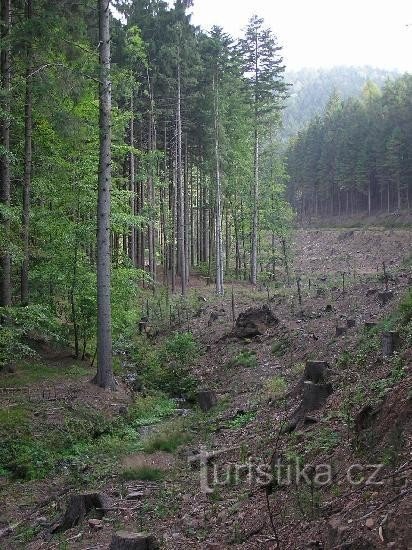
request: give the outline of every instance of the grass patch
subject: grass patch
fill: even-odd
[[[60,472],[63,466],[74,481],[78,478],[79,483],[85,482],[85,476],[90,481],[94,481],[111,472],[119,457],[142,450],[143,444],[139,429],[143,425],[155,424],[171,414],[176,406],[174,401],[160,394],[143,398],[138,398],[126,417],[120,417],[110,420],[89,407],[72,409],[69,405],[63,413],[64,417],[63,424],[58,427],[39,421],[34,416],[31,424],[26,420],[31,410],[21,407],[0,411],[0,436],[2,443],[0,447],[0,475],[14,479],[27,480],[41,479],[53,472]],[[94,465],[83,475],[85,464]],[[174,443],[169,442],[169,448],[176,444],[177,437],[173,434]],[[157,445],[167,446],[166,442]]]
[[[290,347],[291,343],[288,337],[283,337],[273,343],[271,347],[271,351],[274,356],[278,357],[282,357],[286,354]]]
[[[256,368],[258,365],[256,354],[256,351],[252,351],[246,350],[239,353],[239,354],[229,361],[228,366],[231,367],[237,367]]]
[[[14,387],[29,386],[41,382],[49,380],[66,379],[74,379],[91,375],[91,370],[82,364],[74,364],[68,367],[62,367],[58,365],[47,365],[41,362],[29,361],[24,361],[16,367],[16,372],[11,374],[0,374],[0,387]]]
[[[233,429],[237,429],[241,428],[245,426],[254,420],[256,416],[256,412],[254,411],[248,411],[250,412],[246,412],[239,414],[234,418],[227,423],[227,427]]]
[[[306,445],[306,450],[309,452],[317,452],[321,451],[325,452],[329,452],[337,447],[337,446],[341,440],[341,434],[327,427],[321,427],[314,430],[308,435],[308,439]]]
[[[147,481],[160,481],[164,479],[164,471],[158,468],[153,467],[149,466],[141,466],[139,467],[131,468],[127,469],[122,472],[121,477],[123,481],[130,481],[134,480]]]
[[[279,398],[283,397],[287,389],[287,382],[283,377],[279,376],[275,376],[267,380],[266,380],[264,384],[265,392],[269,397],[274,398]]]
[[[188,436],[184,431],[183,425],[175,425],[167,427],[160,432],[152,435],[143,445],[143,450],[148,453],[153,453],[157,451],[162,451],[168,453],[174,453],[177,449],[188,441]]]

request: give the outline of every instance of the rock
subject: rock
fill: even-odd
[[[83,493],[70,496],[66,511],[60,521],[55,525],[53,527],[51,531],[53,533],[65,531],[74,527],[80,523],[87,515],[90,511],[95,510],[100,517],[96,519],[102,519],[103,517],[112,507],[111,499],[106,495],[102,493]]]
[[[89,519],[88,523],[89,527],[95,530],[99,530],[103,528],[104,524],[103,524],[102,520],[96,519]]]
[[[158,548],[155,538],[151,535],[144,533],[136,533],[125,531],[119,531],[114,533],[112,539],[109,550],[154,550]]]
[[[369,529],[373,529],[375,525],[375,523],[373,519],[372,518],[368,518],[366,521],[365,526]]]
[[[304,375],[306,380],[313,382],[316,384],[320,382],[324,382],[326,377],[326,373],[329,366],[327,362],[323,361],[307,361],[306,364],[305,371]]]
[[[310,381],[304,381],[303,399],[302,406],[304,411],[310,411],[318,409],[322,407],[328,398],[333,392],[331,384],[316,384]]]
[[[366,296],[369,297],[374,295],[377,294],[377,289],[370,288],[372,289],[368,289],[366,293]]]
[[[393,355],[395,351],[399,348],[400,341],[400,337],[399,332],[392,331],[382,333],[382,352],[385,357],[389,357]]]
[[[237,319],[234,330],[234,334],[239,338],[245,338],[243,339],[252,338],[264,334],[268,327],[272,327],[277,325],[279,321],[274,315],[269,306],[264,305],[261,307],[250,308],[240,314]]]
[[[197,401],[200,408],[203,412],[206,412],[213,408],[217,403],[218,399],[216,393],[212,390],[203,389],[199,391],[197,395]]]

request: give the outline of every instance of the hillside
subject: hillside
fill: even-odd
[[[231,296],[219,298],[199,279],[191,290],[191,311],[160,331],[159,318],[150,318],[157,337],[138,336],[117,368],[118,391],[107,400],[106,393],[89,382],[93,372],[87,361],[75,364],[65,349],[52,353],[50,344],[38,346],[38,359],[15,365],[10,374],[0,373],[0,396],[5,425],[14,432],[1,433],[4,448],[13,454],[0,454],[1,468],[14,474],[1,480],[2,509],[0,535],[2,548],[36,550],[46,548],[107,549],[114,531],[122,529],[152,532],[163,549],[223,549],[386,548],[407,549],[411,538],[409,477],[411,442],[411,300],[405,297],[411,283],[410,258],[412,234],[405,230],[362,229],[298,231],[295,236],[296,257],[293,268],[301,275],[301,305],[295,286],[284,285],[281,278],[266,289],[234,284],[233,299],[236,317],[253,307],[269,306],[276,319],[261,318],[257,336],[233,330]],[[169,360],[177,353],[199,385],[218,398],[208,412],[203,412],[190,400],[174,400],[136,384],[147,364],[154,365],[155,350],[167,349]],[[96,493],[108,499],[107,508],[86,510],[67,525],[67,508],[71,496]],[[385,357],[382,353],[381,332],[391,330],[401,331],[395,354]],[[305,387],[330,388],[315,406],[305,405]],[[203,493],[199,461],[205,452],[212,454],[206,480],[210,485],[210,493]],[[321,380],[309,365],[312,360],[326,361]],[[324,473],[329,465],[331,478],[323,483],[310,472]],[[166,369],[157,365],[156,375],[171,381]],[[282,482],[268,482],[267,472],[280,474]],[[176,383],[182,387],[186,379],[180,375]],[[256,468],[271,464],[265,474]],[[199,350],[187,345],[191,337]],[[386,280],[380,266],[387,265]],[[296,466],[303,477],[296,479]]]
[[[302,69],[298,71],[286,71],[285,80],[292,85],[290,98],[288,99],[284,113],[284,128],[283,135],[287,138],[295,134],[302,128],[316,115],[321,113],[325,107],[332,93],[336,91],[342,99],[359,96],[368,79],[380,86],[389,78],[395,78],[400,75],[393,71],[388,71],[371,67],[334,67],[330,69]]]

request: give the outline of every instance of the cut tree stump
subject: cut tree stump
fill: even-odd
[[[388,357],[392,356],[399,346],[400,338],[399,332],[391,331],[382,333],[382,349],[384,357]]]
[[[304,384],[303,396],[302,409],[306,412],[318,409],[322,407],[326,401],[333,391],[331,384],[316,384],[310,381],[305,381]]]
[[[65,512],[60,522],[53,526],[52,533],[65,531],[74,527],[83,521],[88,514],[94,510],[95,519],[102,519],[105,514],[112,508],[112,503],[110,498],[106,495],[102,493],[83,493],[79,494],[71,495]]]
[[[323,361],[307,361],[305,369],[305,379],[314,383],[317,384],[320,382],[324,382],[326,378],[326,373],[329,366],[327,362]]]
[[[368,321],[364,323],[364,326],[366,330],[370,330],[376,327],[377,325],[377,323],[375,322]]]
[[[347,331],[347,327],[344,327],[336,326],[336,337],[340,337],[346,335]]]
[[[356,320],[354,319],[347,319],[347,326],[348,328],[352,328],[356,327]]]
[[[156,550],[158,546],[154,537],[146,533],[136,533],[125,531],[119,531],[114,533],[112,539],[109,550]]]
[[[217,403],[218,399],[216,393],[212,390],[203,389],[198,392],[197,397],[198,404],[200,408],[203,412],[207,412],[214,407]]]

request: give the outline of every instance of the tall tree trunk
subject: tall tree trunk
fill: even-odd
[[[134,145],[134,90],[132,90],[130,98],[130,109],[131,115],[129,131],[129,142],[131,149],[129,156],[129,190],[131,194],[130,202],[132,215],[136,215],[136,193],[135,170],[135,156],[133,151]],[[133,226],[131,230],[129,256],[134,266],[137,267],[137,250],[136,246],[137,228]]]
[[[111,91],[110,68],[111,63],[110,32],[110,0],[98,0],[99,25],[100,63],[100,84],[99,88],[100,104],[100,117],[99,121],[100,139],[98,196],[97,273],[98,332],[97,336],[98,358],[97,374],[95,380],[96,384],[103,388],[114,389],[115,383],[113,374],[112,355],[111,302],[111,273],[110,238],[111,190]]]
[[[10,206],[11,185],[9,153],[10,151],[10,118],[11,104],[10,100],[11,86],[11,48],[8,42],[11,26],[11,0],[1,0],[1,11],[2,29],[1,36],[3,43],[3,48],[1,51],[1,79],[2,93],[0,129],[0,143],[2,148],[2,152],[0,158],[0,203],[8,207]],[[6,307],[11,305],[11,258],[9,253],[4,251],[0,259],[0,265],[1,273],[0,278],[0,306]],[[3,235],[5,235],[5,246],[7,241],[10,225],[8,214],[0,219]]]
[[[27,305],[29,301],[29,285],[28,281],[29,273],[29,246],[30,212],[30,201],[32,170],[32,78],[31,74],[32,70],[32,56],[31,45],[28,45],[26,55],[25,110],[25,142],[24,165],[23,196],[22,230],[23,238],[23,259],[21,271],[21,301],[22,305]],[[29,23],[32,16],[32,0],[27,0],[26,5],[26,18]]]
[[[255,286],[257,283],[257,264],[258,232],[258,220],[259,198],[259,141],[258,118],[258,88],[259,84],[258,71],[259,54],[258,49],[258,37],[256,33],[255,52],[255,96],[254,101],[255,105],[254,124],[254,181],[252,193],[252,224],[251,247],[251,283]]]
[[[184,199],[183,176],[182,153],[182,131],[181,108],[181,74],[180,59],[178,65],[178,80],[177,84],[178,88],[177,103],[177,211],[177,219],[178,223],[177,232],[177,239],[179,259],[179,263],[181,282],[181,287],[182,295],[186,294],[187,283],[186,262],[185,229],[185,212]]]
[[[215,107],[214,111],[215,139],[215,153],[216,175],[216,195],[215,218],[216,259],[216,293],[219,295],[223,295],[224,291],[223,282],[223,256],[222,233],[222,210],[221,187],[220,164],[219,139],[219,100],[218,79],[214,78],[213,86],[214,84]]]

